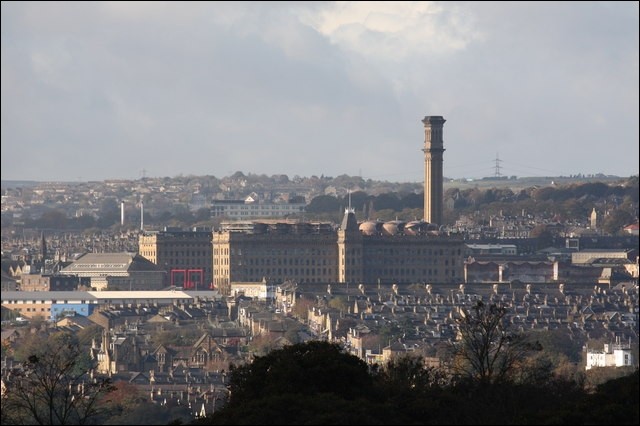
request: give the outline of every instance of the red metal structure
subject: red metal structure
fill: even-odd
[[[205,286],[203,280],[204,273],[202,268],[197,268],[193,269],[171,269],[171,287],[181,287],[184,289],[193,289],[197,290],[199,289],[204,290]]]

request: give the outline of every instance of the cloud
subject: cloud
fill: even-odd
[[[57,3],[3,2],[2,6],[2,179],[102,179],[110,177],[135,178],[144,167],[149,175],[210,174],[221,176],[233,171],[273,174],[332,175],[362,173],[365,177],[392,176],[399,180],[422,180],[422,119],[426,115],[445,115],[445,175],[475,177],[493,174],[493,160],[498,152],[508,175],[542,174],[544,169],[567,174],[600,172],[627,175],[638,172],[638,4],[616,3],[300,2],[251,3],[239,2],[121,2]]]
[[[301,14],[301,19],[331,40],[335,44],[349,51],[365,55],[377,61],[382,60],[398,61],[415,54],[448,54],[465,49],[470,42],[481,37],[481,33],[474,28],[471,17],[456,6],[446,7],[436,2],[329,2],[323,10]]]

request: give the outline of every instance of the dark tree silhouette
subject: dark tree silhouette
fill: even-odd
[[[88,373],[91,367],[91,362],[86,352],[71,333],[60,332],[52,335],[28,356],[27,360],[23,362],[22,369],[12,375],[6,383],[7,388],[2,400],[2,424],[73,425],[90,424],[101,412],[99,401],[102,396],[111,391],[112,387],[107,379],[92,379]]]
[[[372,391],[373,381],[366,364],[357,357],[344,353],[338,345],[317,341],[292,345],[255,358],[251,364],[232,368],[227,405],[211,417],[199,423],[228,424],[377,424],[375,407],[367,398]]]
[[[535,349],[535,345],[529,344],[523,336],[510,330],[510,323],[506,320],[507,311],[506,307],[496,304],[486,304],[478,300],[471,309],[462,309],[461,316],[457,319],[459,340],[453,344],[452,348],[455,358],[453,367],[455,372],[464,378],[470,378],[483,383],[495,383],[508,380],[515,366],[522,362],[528,353]]]
[[[306,206],[306,211],[312,213],[322,213],[335,212],[339,210],[340,206],[340,201],[335,197],[327,195],[322,195],[312,199],[310,203]]]

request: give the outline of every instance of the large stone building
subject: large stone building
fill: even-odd
[[[214,233],[213,240],[214,254],[214,285],[224,293],[229,293],[233,282],[256,282],[266,279],[278,283],[289,280],[301,283],[394,283],[403,284],[432,282],[443,283],[462,283],[465,248],[463,240],[430,230],[425,226],[423,231],[416,230],[422,222],[405,224],[399,221],[381,223],[379,227],[371,228],[368,222],[358,224],[353,210],[348,209],[345,213],[340,229],[334,230],[328,224],[292,223],[245,223],[242,229],[228,227]]]
[[[259,282],[266,278],[272,281],[282,282],[288,280],[300,282],[337,282],[338,250],[336,232],[329,223],[279,222],[275,221],[257,222],[223,223],[221,229],[213,234],[213,263],[215,287],[229,294],[231,282]]]
[[[279,284],[288,280],[300,283],[352,283],[356,284],[377,283],[462,283],[465,248],[462,238],[453,237],[438,231],[436,224],[442,224],[443,193],[442,162],[443,145],[442,128],[445,121],[441,116],[427,116],[423,121],[425,128],[425,220],[406,223],[401,221],[379,222],[369,221],[358,224],[354,210],[348,207],[338,230],[329,225],[298,222],[259,221],[226,224],[213,235],[213,276],[214,286],[229,295],[232,282],[257,282],[265,279]]]
[[[253,197],[248,197],[243,200],[212,200],[211,213],[213,217],[240,220],[247,220],[257,218],[282,217],[303,214],[306,206],[305,202],[267,202],[258,200]]]
[[[586,264],[595,262],[599,259],[619,259],[623,261],[625,260],[636,261],[638,257],[638,249],[586,249],[572,253],[571,258],[573,264]]]
[[[81,280],[78,276],[60,275],[38,274],[24,274],[21,276],[20,291],[76,291],[80,285],[86,285],[90,283],[90,279]]]
[[[187,231],[165,228],[165,231],[145,232],[139,236],[139,254],[160,267],[168,274],[170,285],[191,289],[201,289],[210,288],[213,281],[212,268],[212,231],[195,228],[191,231]]]

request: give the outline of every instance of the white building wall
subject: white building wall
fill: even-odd
[[[633,357],[630,349],[622,348],[614,349],[612,352],[609,345],[605,345],[605,350],[602,352],[587,351],[587,355],[586,370],[590,370],[591,368],[604,367],[618,367],[633,366],[634,364]]]
[[[615,367],[632,366],[633,364],[633,358],[630,350],[626,349],[615,349],[614,352]]]

